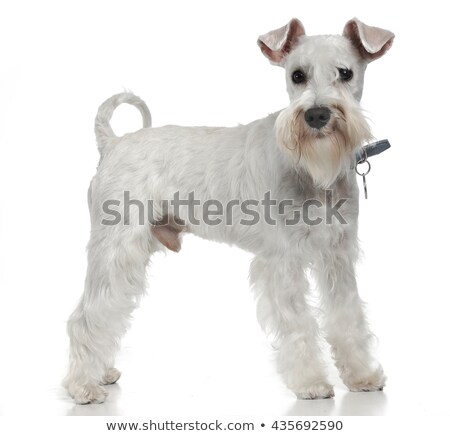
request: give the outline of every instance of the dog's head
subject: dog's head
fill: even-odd
[[[259,37],[258,44],[264,54],[272,64],[284,67],[286,72],[287,89],[290,99],[290,106],[280,113],[276,123],[277,139],[280,146],[289,153],[298,167],[308,171],[317,187],[329,187],[348,166],[355,149],[371,138],[370,129],[359,104],[362,94],[365,70],[368,63],[380,57],[391,47],[394,37],[392,32],[380,28],[368,26],[355,18],[346,23],[342,35],[306,36],[302,23],[294,18],[285,26]]]

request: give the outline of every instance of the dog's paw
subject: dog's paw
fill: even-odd
[[[96,404],[103,403],[108,395],[107,391],[100,385],[95,383],[90,383],[82,385],[71,383],[68,387],[68,392],[73,398],[77,404]]]
[[[367,374],[353,374],[345,378],[344,382],[350,391],[355,392],[362,392],[379,391],[383,390],[386,381],[386,377],[381,367]]]
[[[106,372],[102,380],[102,384],[107,385],[116,383],[119,379],[121,375],[121,372],[115,368],[109,368]]]
[[[307,388],[298,390],[296,393],[298,399],[323,399],[330,398],[334,397],[334,393],[333,386],[325,382],[319,382],[313,384]]]

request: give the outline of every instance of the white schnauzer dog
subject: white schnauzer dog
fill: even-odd
[[[320,344],[321,331],[329,344],[342,380],[351,391],[374,391],[383,389],[385,381],[383,370],[373,357],[370,344],[372,337],[358,292],[355,276],[355,262],[358,256],[357,226],[359,195],[354,166],[356,157],[363,144],[371,139],[370,129],[360,106],[365,70],[368,63],[382,56],[393,44],[394,34],[381,28],[368,26],[355,18],[347,22],[342,35],[307,36],[300,20],[292,19],[286,26],[260,36],[257,42],[262,52],[272,64],[284,67],[290,103],[286,109],[250,123],[232,128],[170,126],[151,128],[150,112],[142,100],[130,93],[115,95],[100,105],[95,127],[101,159],[88,195],[92,229],[88,250],[88,265],[84,293],[68,324],[70,340],[70,368],[64,383],[69,393],[80,404],[104,402],[107,392],[103,386],[118,381],[120,373],[114,366],[115,355],[146,286],[146,269],[150,256],[158,250],[180,250],[182,233],[189,232],[206,239],[229,243],[254,253],[249,277],[256,292],[258,319],[271,338],[277,351],[278,369],[288,387],[302,399],[328,398],[335,395],[328,380]],[[175,197],[189,198],[192,193],[203,203],[213,199],[221,204],[255,202],[253,212],[264,215],[262,204],[254,201],[270,193],[272,220],[255,220],[250,226],[244,208],[226,208],[233,222],[207,223],[202,208],[192,208],[191,199],[178,208],[166,207]],[[142,223],[136,208],[126,214],[125,224],[105,225],[105,204],[111,200],[120,205],[125,191],[144,204],[152,200],[154,219]],[[119,138],[113,132],[109,123],[115,108],[122,103],[134,104],[142,114],[145,128]],[[315,317],[316,310],[308,300],[310,271],[320,291],[321,319]],[[330,193],[339,203],[341,219],[326,219],[324,206]],[[314,206],[316,216],[289,225],[289,221],[301,211],[306,201]]]

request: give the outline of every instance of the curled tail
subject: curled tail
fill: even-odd
[[[122,103],[127,103],[136,107],[140,112],[142,116],[144,128],[151,127],[151,114],[146,104],[140,98],[129,92],[124,92],[113,96],[106,100],[99,108],[95,121],[95,132],[97,140],[98,148],[101,154],[112,138],[117,138],[112,129],[110,123],[114,110]]]

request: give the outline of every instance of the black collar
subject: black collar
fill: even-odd
[[[377,155],[389,149],[391,145],[387,139],[383,139],[385,140],[380,140],[366,145],[360,148],[357,152],[355,156],[356,162],[357,163],[365,161],[369,157]]]

